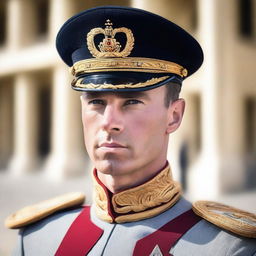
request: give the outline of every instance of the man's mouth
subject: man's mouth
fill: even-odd
[[[100,143],[99,146],[99,148],[126,148],[125,146],[119,143],[115,142],[103,142],[105,143]]]

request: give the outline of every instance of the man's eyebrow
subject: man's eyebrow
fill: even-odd
[[[116,93],[116,96],[122,98],[147,98],[149,97],[146,93],[141,91],[136,91],[138,92],[120,92]]]
[[[91,99],[98,98],[110,95],[113,95],[119,98],[124,98],[122,99],[129,98],[127,99],[134,98],[149,98],[149,97],[146,92],[142,91],[130,92],[132,91],[126,92],[98,92],[92,91],[94,92],[83,92],[82,95],[84,98],[89,100]]]
[[[83,92],[82,94],[83,98],[88,99],[89,100],[95,98],[104,96],[102,94],[104,93],[101,92]]]

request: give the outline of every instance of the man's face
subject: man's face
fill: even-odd
[[[89,92],[85,93],[81,96],[82,106],[82,117],[84,133],[84,137],[86,148],[91,159],[98,172],[114,176],[127,175],[138,172],[144,172],[150,168],[156,170],[162,168],[166,161],[168,138],[169,133],[177,129],[181,120],[184,108],[184,100],[179,100],[167,108],[164,106],[165,90],[164,86],[143,92],[116,93],[108,92]]]

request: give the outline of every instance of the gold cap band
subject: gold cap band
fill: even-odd
[[[148,73],[171,73],[176,74],[182,77],[187,77],[188,73],[186,69],[180,65],[172,62],[156,59],[147,58],[129,57],[123,58],[94,58],[83,60],[77,62],[71,67],[71,71],[72,75],[76,76],[82,74],[99,72],[122,71],[143,72]]]

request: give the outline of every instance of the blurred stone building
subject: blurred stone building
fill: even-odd
[[[169,159],[176,178],[182,181],[191,197],[198,198],[204,196],[213,198],[220,194],[236,190],[247,190],[256,186],[256,81],[254,72],[256,67],[256,0],[250,0],[127,0],[6,0],[0,2],[0,169],[13,175],[21,175],[28,172],[42,171],[49,179],[59,179],[83,173],[85,168],[91,168],[83,144],[82,127],[80,117],[80,108],[79,93],[70,90],[71,79],[68,68],[60,61],[55,49],[55,38],[58,30],[65,20],[75,13],[91,7],[102,5],[118,5],[138,7],[157,13],[173,21],[193,34],[202,45],[205,55],[205,61],[200,71],[184,83],[182,95],[187,101],[187,108],[182,126],[178,132],[171,136],[170,143]]]

